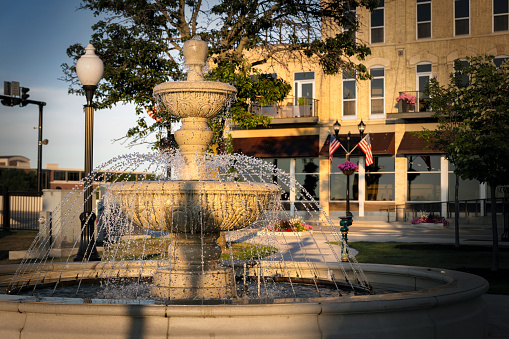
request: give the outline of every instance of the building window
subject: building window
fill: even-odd
[[[60,171],[56,170],[55,172],[54,170],[54,180],[57,181],[65,181],[66,179],[66,172],[64,171]]]
[[[479,181],[473,180],[464,180],[459,177],[459,181],[458,194],[459,200],[474,200],[480,198],[480,189],[481,185]],[[453,163],[449,162],[448,171],[448,201],[455,201],[455,184],[456,176],[454,173],[455,167]],[[467,206],[468,209],[471,206]]]
[[[343,34],[348,35],[350,35],[352,39],[356,39],[356,31],[355,27],[356,23],[356,7],[355,5],[350,3],[351,2],[345,2],[343,6],[345,15],[345,20],[342,28]]]
[[[371,22],[370,20],[371,28],[371,44],[378,43],[384,43],[384,0],[379,0],[378,6],[371,14]]]
[[[507,60],[508,58],[509,60],[509,56],[499,56],[495,57],[493,61],[497,68],[499,68],[503,62]]]
[[[431,38],[431,22],[432,18],[431,5],[431,0],[416,0],[417,4],[417,39]]]
[[[343,117],[356,117],[356,77],[354,71],[343,71]]]
[[[67,171],[68,181],[79,181],[80,179],[80,172],[69,171],[68,173]]]
[[[395,201],[395,158],[391,156],[375,156],[373,159],[373,164],[366,167],[365,182],[366,187],[365,194],[365,201]]]
[[[370,84],[370,97],[371,111],[371,115],[375,115],[384,116],[384,67],[372,67],[370,70],[370,74],[372,77]]]
[[[454,65],[454,76],[455,80],[460,87],[466,87],[469,83],[469,79],[468,75],[457,72],[464,68],[469,66],[469,64],[467,60],[460,59],[456,59]]]
[[[508,28],[509,5],[509,0],[493,0],[493,32],[504,31],[508,31],[509,27]]]
[[[319,200],[319,158],[295,158],[295,179],[297,183],[301,185],[303,189],[297,189],[297,192],[301,192],[296,196],[296,200],[309,201],[309,195],[315,200]]]
[[[312,71],[308,72],[294,72],[294,110],[293,117],[308,116],[313,109],[314,88],[315,73]]]
[[[319,158],[266,158],[262,160],[274,165],[277,169],[281,170],[290,175],[290,181],[285,180],[276,176],[273,177],[273,182],[279,185],[282,191],[281,200],[286,202],[305,201],[311,201],[310,197],[315,200],[319,200]]]
[[[454,5],[454,17],[455,23],[454,27],[456,36],[461,35],[468,35],[470,32],[470,19],[469,21],[470,11],[469,7],[470,0],[455,0]]]
[[[441,160],[441,156],[431,155],[413,155],[407,157],[408,168],[407,171],[407,201],[441,201],[441,184],[440,180],[441,174],[441,170],[440,166]]]
[[[331,164],[330,183],[330,201],[346,201],[346,188],[347,176],[339,170],[338,165],[346,161],[346,157],[344,156],[340,157],[334,157]],[[354,200],[358,200],[358,189],[359,179],[358,172],[356,172],[350,176],[349,184],[350,188],[350,201]],[[359,164],[359,158],[356,156],[351,156],[350,161],[354,163]]]
[[[427,84],[432,76],[432,63],[421,63],[416,65],[416,77],[417,97],[418,111],[422,112],[430,110],[429,100],[429,96],[425,94]]]

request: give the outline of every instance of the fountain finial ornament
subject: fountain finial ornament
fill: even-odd
[[[184,63],[188,69],[188,74],[187,81],[203,81],[203,69],[205,65],[208,53],[208,47],[207,43],[202,40],[199,36],[196,36],[191,39],[186,41],[183,47]]]
[[[171,81],[157,85],[154,89],[154,96],[169,113],[182,119],[182,127],[175,134],[175,138],[186,161],[185,177],[179,178],[189,180],[208,180],[211,173],[198,164],[201,160],[214,136],[208,127],[207,120],[218,115],[226,109],[235,98],[237,91],[234,86],[220,82],[203,80],[203,68],[205,64],[208,52],[207,43],[196,37],[185,42],[183,48],[185,64],[189,69],[187,81]]]

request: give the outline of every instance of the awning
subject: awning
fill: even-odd
[[[374,155],[394,155],[395,149],[394,133],[370,133],[370,137],[371,141],[372,151]],[[325,142],[320,151],[320,155],[324,156],[328,156],[329,148],[329,138],[328,136]],[[351,136],[350,141],[350,148],[352,148],[360,142],[360,136]],[[347,135],[343,135],[339,134],[339,139],[342,145],[347,149]],[[361,149],[358,147],[353,151],[352,155],[362,155],[364,154]],[[334,153],[334,156],[344,156],[344,152],[341,148]]]
[[[423,139],[416,136],[411,132],[405,132],[402,140],[398,148],[397,153],[398,155],[417,154],[439,154],[444,152],[430,148],[428,143]]]
[[[319,135],[307,135],[305,136],[266,137],[240,138],[233,138],[233,144],[234,152],[262,158],[265,157],[317,157],[319,152]]]

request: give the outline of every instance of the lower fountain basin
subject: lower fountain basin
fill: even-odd
[[[253,222],[266,210],[270,203],[277,200],[280,194],[280,189],[275,185],[266,183],[246,182],[190,181],[145,181],[116,183],[109,186],[108,193],[112,195],[123,212],[137,224],[152,230],[167,230],[171,232],[200,234],[201,233],[217,233],[221,231],[234,230],[246,227]]]
[[[60,335],[76,338],[105,337],[112,338],[155,338],[178,337],[207,338],[214,336],[224,338],[280,338],[284,336],[294,338],[467,338],[485,338],[487,333],[484,302],[480,296],[488,290],[488,283],[481,277],[456,271],[400,266],[360,264],[361,268],[375,288],[382,286],[396,292],[375,295],[317,298],[303,300],[283,299],[264,304],[245,304],[240,300],[234,304],[204,305],[165,305],[141,304],[137,301],[70,298],[42,298],[8,295],[0,295],[0,338],[54,338]],[[96,276],[98,270],[103,271],[105,263],[90,263],[84,276]],[[143,262],[149,276],[157,267],[158,262]],[[327,265],[316,262],[317,273],[327,274]],[[58,276],[61,263],[48,268]],[[0,267],[3,274],[8,274],[9,266]],[[134,261],[129,265],[138,265]]]

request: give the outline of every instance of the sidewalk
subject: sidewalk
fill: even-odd
[[[454,224],[443,228],[425,228],[405,222],[369,221],[365,220],[359,221],[354,219],[348,234],[349,241],[365,241],[384,242],[388,241],[407,242],[454,243],[455,239]],[[300,243],[298,238],[285,237],[282,252],[291,252],[284,255],[291,260],[304,260],[304,256],[310,261],[336,261],[337,259],[331,252],[327,241],[335,241],[329,226],[322,226],[323,234],[316,227],[312,237],[302,237]],[[488,338],[509,338],[509,296],[484,294],[483,298],[487,306]],[[492,244],[492,236],[491,225],[460,225],[460,244],[488,245]],[[256,242],[262,238],[253,234],[245,233],[242,237],[245,242],[248,238]],[[339,220],[333,220],[338,234],[339,230]],[[509,242],[499,242],[499,246],[509,246]],[[499,227],[499,239],[503,232],[503,227]],[[339,253],[339,246],[334,246],[337,253]]]

